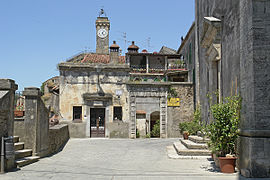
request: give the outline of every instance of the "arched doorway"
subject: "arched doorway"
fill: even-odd
[[[154,111],[156,112],[152,112],[150,115],[150,127],[151,137],[160,137],[160,112],[158,111]]]

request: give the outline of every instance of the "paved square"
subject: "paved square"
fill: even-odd
[[[198,179],[226,179],[230,180],[238,178],[237,174],[224,174],[217,172],[211,172],[210,163],[212,163],[205,158],[201,159],[169,159],[166,152],[166,146],[172,145],[178,139],[138,139],[134,140],[130,139],[70,139],[62,151],[50,157],[44,158],[33,164],[23,167],[19,170],[14,172],[10,172],[0,176],[0,180],[29,179],[59,179],[63,180],[70,179],[106,179],[110,180],[129,179]]]

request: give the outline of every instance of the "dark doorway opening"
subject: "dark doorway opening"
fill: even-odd
[[[105,108],[91,108],[90,111],[90,137],[105,137]]]
[[[160,137],[160,113],[161,112],[157,111],[150,114],[150,127],[151,137]]]

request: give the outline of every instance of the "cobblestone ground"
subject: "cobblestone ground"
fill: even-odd
[[[23,167],[16,171],[0,175],[0,180],[29,179],[59,179],[63,180],[70,179],[106,179],[111,180],[118,179],[184,179],[226,179],[230,180],[239,178],[237,174],[223,174],[218,172],[212,171],[210,163],[206,158],[197,160],[185,159],[168,159],[166,152],[166,146],[170,145],[178,139],[138,139],[134,140],[128,139],[70,139],[62,151],[52,156],[44,158],[33,164]]]

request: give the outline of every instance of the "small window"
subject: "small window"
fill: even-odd
[[[113,117],[114,119],[112,120],[122,120],[122,107],[114,107],[114,111],[113,115],[114,113]]]
[[[82,107],[80,106],[73,106],[73,120],[82,120]]]

